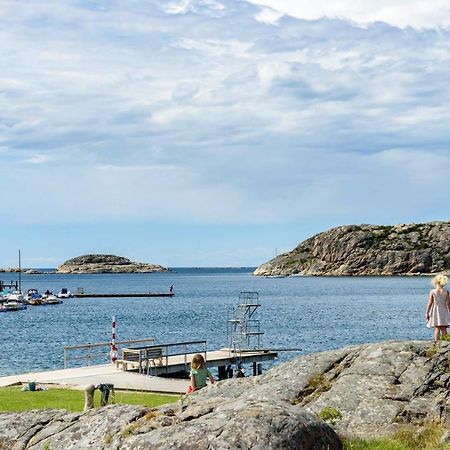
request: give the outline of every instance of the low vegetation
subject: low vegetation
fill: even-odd
[[[37,391],[22,391],[20,387],[6,387],[0,389],[0,412],[13,412],[26,411],[36,409],[64,409],[73,412],[79,412],[83,410],[84,404],[84,391],[58,388],[51,388],[47,390]],[[165,404],[174,403],[180,399],[180,395],[172,395],[136,392],[120,391],[116,391],[114,402],[119,403],[156,407]],[[94,406],[100,406],[100,393],[96,391],[94,399]]]
[[[405,429],[398,432],[391,438],[383,438],[370,440],[354,439],[344,439],[344,450],[450,450],[450,442],[440,442],[446,430],[439,424],[432,424],[415,430]]]
[[[342,418],[342,414],[339,409],[329,406],[327,407],[326,407],[319,413],[319,417],[324,421],[329,423],[333,426],[336,422],[336,421]]]

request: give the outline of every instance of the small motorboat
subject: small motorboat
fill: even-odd
[[[17,311],[21,310],[26,309],[26,305],[25,304],[18,301],[12,300],[7,300],[0,305],[0,312],[6,312]]]
[[[13,291],[7,295],[6,298],[7,301],[20,302],[24,302],[25,300],[25,299],[22,292],[20,291]]]
[[[72,296],[70,291],[66,288],[62,288],[60,292],[57,295],[58,298],[71,298]]]
[[[26,296],[26,303],[30,305],[37,306],[45,305],[42,298],[42,295],[36,290],[38,289],[29,289]]]
[[[41,306],[45,304],[43,299],[40,295],[40,297],[28,299],[27,304],[34,306]]]
[[[51,305],[63,303],[61,302],[63,301],[56,296],[50,291],[47,290],[42,297],[42,300],[43,304],[47,305]]]
[[[39,293],[37,289],[31,288],[32,289],[28,289],[25,299],[26,303],[33,305],[42,304],[42,302],[37,302],[42,299],[42,295],[40,294]]]

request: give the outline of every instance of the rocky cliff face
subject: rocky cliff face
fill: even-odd
[[[0,449],[93,449],[135,450],[142,449],[287,449],[342,449],[339,435],[368,438],[388,435],[400,429],[416,426],[418,434],[422,425],[433,421],[450,425],[450,343],[444,341],[437,347],[432,342],[416,341],[392,341],[361,345],[299,357],[274,368],[261,377],[241,378],[222,381],[196,392],[184,403],[153,409],[124,405],[113,405],[80,414],[73,414],[56,410],[0,414]],[[337,413],[333,429],[318,418],[326,410],[332,408]]]
[[[450,222],[433,222],[422,224],[405,224],[393,226],[361,225],[341,226],[316,235],[302,242],[292,251],[281,255],[258,267],[253,275],[291,275],[295,274],[310,275],[406,275],[426,274],[450,271]]]
[[[57,268],[57,273],[137,273],[158,272],[167,271],[168,269],[159,265],[133,262],[126,258],[112,255],[91,254],[77,257],[69,260],[65,262]]]

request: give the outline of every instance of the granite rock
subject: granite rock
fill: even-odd
[[[90,274],[101,273],[140,273],[161,272],[169,270],[161,265],[144,263],[134,262],[126,258],[113,255],[93,254],[88,255],[84,255],[71,259],[65,262],[57,268],[57,273],[86,273]]]
[[[368,438],[388,435],[403,427],[415,426],[419,429],[431,421],[450,425],[450,343],[442,342],[436,347],[433,342],[417,341],[388,341],[379,343],[361,345],[303,356],[274,367],[263,376],[224,380],[194,393],[183,402],[154,409],[125,405],[111,405],[84,413],[74,414],[55,410],[0,414],[0,449],[42,449],[44,445],[52,449],[114,449],[127,450],[152,449],[342,449],[339,436]],[[332,408],[342,416],[331,426],[318,419],[326,408]]]
[[[431,274],[441,272],[450,272],[450,222],[431,222],[422,224],[403,224],[394,226],[362,225],[341,226],[316,235],[299,244],[296,248],[261,265],[255,270],[254,275],[262,276],[285,275],[334,275],[338,276],[361,275],[408,275]]]

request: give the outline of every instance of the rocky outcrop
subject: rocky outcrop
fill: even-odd
[[[3,273],[16,273],[20,272],[20,269],[18,268],[0,268],[0,272]],[[26,270],[25,268],[24,270]]]
[[[17,273],[21,272],[27,274],[51,274],[56,273],[53,271],[43,271],[38,269],[30,268],[25,268],[20,270],[17,268],[0,268],[0,273]]]
[[[316,235],[302,242],[293,251],[280,255],[255,269],[254,275],[264,276],[279,275],[334,275],[338,276],[359,275],[416,275],[450,271],[450,222],[433,222],[422,224],[405,224],[393,226],[361,225],[341,226]]]
[[[439,346],[423,341],[391,341],[350,347],[300,357],[275,367],[261,377],[241,378],[222,381],[196,392],[183,403],[152,409],[123,405],[113,405],[79,414],[51,410],[0,414],[0,448],[5,449],[120,449],[124,450],[157,449],[341,449],[339,435],[364,438],[386,436],[402,428],[419,427],[430,422],[439,422],[448,427],[450,422],[450,342],[441,342]],[[318,418],[326,411],[334,412],[333,429]]]
[[[169,270],[161,265],[143,263],[133,262],[126,258],[112,255],[92,254],[76,257],[65,262],[57,268],[57,273],[86,273],[90,274],[101,273],[137,273],[160,272]]]
[[[205,389],[193,395],[188,406],[184,406],[180,403],[174,407],[164,407],[151,410],[140,407],[125,405],[113,405],[81,414],[76,414],[53,410],[0,415],[0,449],[40,450],[46,448],[54,450],[76,449],[83,450],[133,450],[162,449],[202,450],[217,449],[265,449],[338,450],[342,449],[340,438],[329,426],[314,415],[281,399],[269,403],[263,398],[246,399],[245,390],[252,384],[249,379],[239,383],[231,381],[226,383],[219,383],[212,387],[208,395]],[[227,385],[231,387],[228,395]]]

